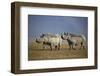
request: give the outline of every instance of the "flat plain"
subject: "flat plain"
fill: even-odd
[[[60,59],[75,59],[84,58],[88,58],[88,50],[86,49],[80,49],[79,46],[76,46],[75,49],[69,49],[69,48],[68,44],[63,44],[62,43],[61,48],[62,49],[58,50],[54,48],[53,47],[53,51],[52,49],[51,51],[49,46],[46,46],[46,49],[43,49],[43,45],[41,44],[40,44],[33,42],[34,43],[29,43],[28,48],[28,60],[45,60]]]

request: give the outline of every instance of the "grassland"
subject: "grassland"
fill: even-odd
[[[29,43],[28,48],[28,60],[43,60],[58,59],[72,59],[83,58],[87,58],[88,56],[87,49],[79,49],[79,46],[77,46],[75,50],[69,49],[68,45],[66,44],[62,44],[61,49],[59,50],[54,50],[56,49],[50,50],[50,48],[48,45],[46,49],[41,48],[44,46],[42,44],[34,43]]]

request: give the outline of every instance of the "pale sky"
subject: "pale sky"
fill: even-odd
[[[48,15],[50,16],[46,15],[28,15],[28,39],[32,39],[36,37],[38,37],[43,33],[52,33],[53,34],[65,32],[70,32],[76,34],[84,34],[87,38],[88,28],[88,18],[86,17],[81,17],[67,16],[52,16]]]

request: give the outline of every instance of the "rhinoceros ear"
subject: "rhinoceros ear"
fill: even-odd
[[[39,39],[35,38],[35,41],[38,42],[38,40]]]
[[[66,31],[65,33],[64,31],[64,35],[67,35]]]
[[[63,35],[63,33],[60,33],[60,35]]]
[[[67,31],[66,35],[70,35],[69,31],[68,33]]]
[[[41,38],[45,35],[42,33],[39,35],[40,37]]]

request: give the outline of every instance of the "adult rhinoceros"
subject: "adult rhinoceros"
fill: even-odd
[[[48,34],[42,34],[39,39],[38,37],[36,40],[36,42],[44,44],[43,45],[43,48],[44,50],[46,45],[50,46],[50,49],[53,50],[53,48],[60,50],[61,45],[62,41],[62,39],[60,35],[56,34],[55,35],[47,33]]]
[[[60,36],[65,40],[67,40],[68,44],[70,49],[75,49],[73,47],[77,45],[79,45],[81,50],[81,48],[85,49],[87,45],[86,42],[86,38],[83,34],[79,35],[72,34],[67,32],[68,33],[64,33]]]

